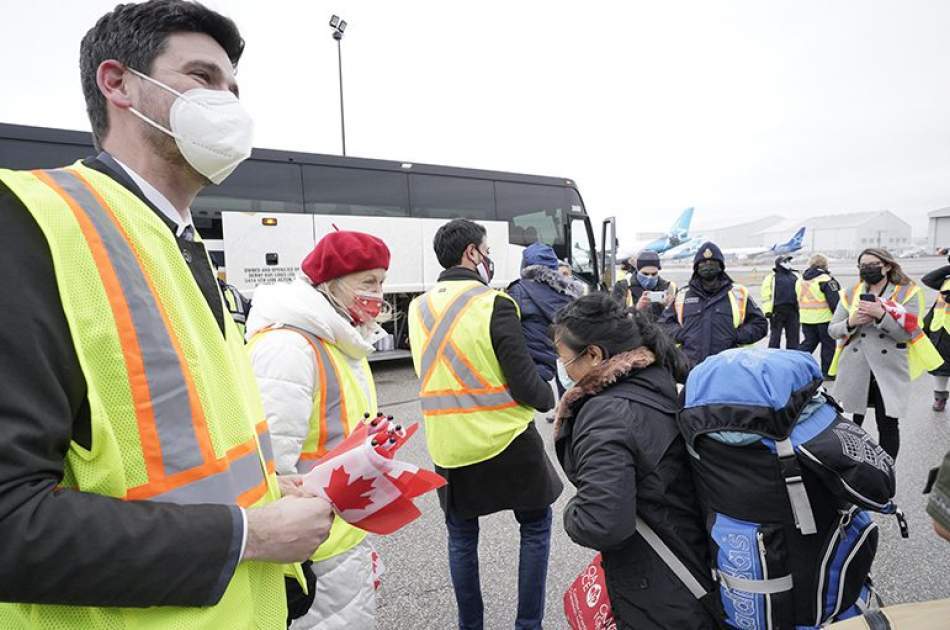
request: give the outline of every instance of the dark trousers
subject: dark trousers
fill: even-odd
[[[780,348],[782,332],[784,331],[786,342],[786,349],[793,350],[799,350],[800,340],[799,311],[796,305],[792,306],[788,305],[779,305],[774,308],[772,316],[770,318],[770,333],[769,348]]]
[[[515,630],[541,630],[544,611],[552,516],[552,511],[550,507],[541,510],[513,512],[520,526],[520,548],[518,578],[518,608]],[[480,585],[478,554],[479,518],[461,519],[450,510],[446,510],[450,572],[459,612],[459,630],[482,630],[484,609]]]
[[[800,350],[809,354],[813,353],[820,343],[821,369],[823,375],[827,376],[834,356],[836,344],[834,339],[829,335],[828,330],[829,322],[815,324],[802,324],[802,328],[804,339],[799,348]]]
[[[886,416],[884,404],[880,390],[872,372],[870,383],[868,405],[874,408],[877,427],[879,436],[878,441],[881,447],[896,461],[900,445],[898,418]],[[853,421],[860,426],[865,418],[864,414],[853,414]]]

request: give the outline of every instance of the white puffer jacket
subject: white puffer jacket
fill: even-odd
[[[314,398],[316,359],[312,347],[301,334],[289,330],[273,330],[256,341],[251,351],[251,360],[260,390],[272,441],[277,474],[294,474],[304,441],[308,433]],[[327,298],[301,276],[289,283],[259,287],[255,292],[253,304],[247,324],[248,341],[258,331],[269,326],[293,325],[336,345],[346,356],[352,373],[356,374],[367,397],[370,384],[366,382],[359,362],[374,350],[371,343],[385,334],[379,326],[356,328],[330,304]],[[365,540],[353,549],[313,565],[312,570],[317,577],[317,590],[313,605],[306,615],[294,621],[291,630],[367,630],[375,627],[375,593],[382,570],[381,562],[371,544]]]
[[[266,334],[254,344],[251,353],[252,364],[260,389],[272,440],[277,474],[296,474],[297,462],[309,428],[309,420],[313,407],[316,357],[312,348],[303,336],[293,331],[276,330]],[[303,278],[298,278],[290,283],[262,286],[255,290],[253,304],[247,324],[247,340],[251,339],[256,332],[269,326],[291,325],[305,330],[337,346],[348,358],[352,373],[356,374],[368,399],[369,384],[362,381],[364,373],[359,367],[360,361],[373,351],[372,343],[385,334],[379,326],[356,328],[333,307],[324,295]]]

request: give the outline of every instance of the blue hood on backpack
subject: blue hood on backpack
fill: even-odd
[[[680,415],[680,424],[689,444],[699,435],[715,431],[740,431],[754,433],[775,439],[783,439],[789,435],[801,411],[822,384],[820,367],[812,356],[796,351],[757,349],[733,349],[709,357],[692,370],[687,380],[684,409]]]

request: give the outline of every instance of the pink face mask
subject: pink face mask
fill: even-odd
[[[354,292],[354,303],[347,309],[350,315],[357,324],[363,324],[375,320],[379,315],[382,309],[383,299],[382,294],[360,291]]]

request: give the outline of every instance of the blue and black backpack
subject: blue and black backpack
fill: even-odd
[[[839,414],[840,409],[822,390],[822,373],[812,356],[796,351],[736,349],[706,359],[691,372],[686,384],[684,406],[678,421],[690,452],[695,481],[705,513],[712,565],[727,626],[751,630],[811,628],[857,615],[869,605],[872,596],[870,570],[877,549],[878,529],[867,510],[897,515],[905,538],[907,525],[892,500],[895,490],[894,462],[864,430]]]

